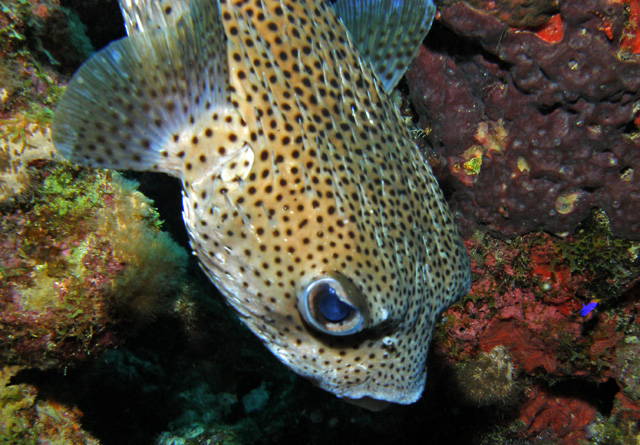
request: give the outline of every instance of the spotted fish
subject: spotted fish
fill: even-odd
[[[163,172],[183,180],[183,216],[193,249],[206,273],[246,324],[278,358],[298,374],[335,395],[372,408],[388,402],[407,404],[417,401],[425,386],[427,349],[438,314],[468,290],[470,279],[468,259],[447,205],[431,171],[410,136],[387,92],[395,86],[431,25],[435,9],[430,0],[339,0],[336,4],[314,0],[120,0],[129,36],[92,56],[73,77],[55,113],[52,138],[60,153],[80,165]]]

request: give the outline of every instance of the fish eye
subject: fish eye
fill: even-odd
[[[357,288],[344,277],[325,277],[315,280],[306,286],[299,299],[298,306],[303,318],[308,325],[319,332],[336,336],[343,336],[353,334],[363,329],[365,320],[363,298]]]
[[[318,308],[321,315],[330,322],[341,322],[345,320],[355,308],[339,299],[332,287],[327,286],[322,289],[317,297],[318,301]]]

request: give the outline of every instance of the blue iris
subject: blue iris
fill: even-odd
[[[353,309],[353,307],[339,299],[335,292],[331,287],[327,287],[323,292],[319,300],[318,307],[322,315],[330,322],[338,322],[342,321],[350,314]]]

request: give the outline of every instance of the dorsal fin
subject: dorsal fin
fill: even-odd
[[[338,0],[333,6],[335,11],[349,31],[356,45],[366,60],[370,61],[377,75],[384,85],[386,92],[390,91],[396,86],[414,57],[420,45],[430,29],[436,10],[433,0]]]
[[[107,168],[162,171],[179,177],[182,171],[178,141],[184,131],[188,130],[200,116],[232,108],[228,101],[228,81],[225,40],[218,2],[209,0],[192,0],[190,9],[173,26],[136,33],[112,44],[96,54],[79,69],[70,82],[56,110],[52,125],[53,141],[61,154],[76,163]]]
[[[189,0],[119,0],[120,7],[123,15],[128,36],[139,32],[143,32],[158,28],[166,28],[175,25],[182,15],[189,10]]]

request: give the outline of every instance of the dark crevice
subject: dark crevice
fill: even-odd
[[[549,387],[550,394],[557,396],[580,399],[596,407],[599,413],[606,417],[611,415],[616,394],[620,391],[620,388],[614,379],[611,378],[603,383],[587,381],[580,379],[571,379],[562,381]]]
[[[82,22],[87,28],[86,33],[95,49],[99,50],[114,41],[126,36],[123,18],[117,0],[61,0],[60,4],[76,13]]]
[[[626,166],[619,170],[619,174],[620,176],[624,176],[634,169],[630,166]]]
[[[496,64],[502,71],[509,71],[513,65],[501,59],[496,55],[488,51],[476,40],[465,37],[455,33],[435,20],[430,31],[425,40],[424,44],[431,52],[442,53],[449,55],[453,58],[469,62],[474,58],[480,56],[491,63]]]
[[[173,239],[184,248],[191,252],[188,236],[182,217],[182,203],[181,192],[182,188],[179,180],[163,173],[145,172],[134,172],[129,171],[121,173],[127,178],[136,180],[139,184],[138,190],[153,201],[154,208],[158,211],[160,218],[163,222],[162,229],[170,233]]]
[[[558,103],[557,103],[550,105],[540,104],[536,105],[536,109],[540,112],[540,114],[544,116],[548,116],[549,115],[557,110],[562,108],[562,104]]]
[[[636,121],[630,121],[624,126],[623,131],[624,134],[633,134],[637,133],[639,128],[638,127],[635,122]]]

